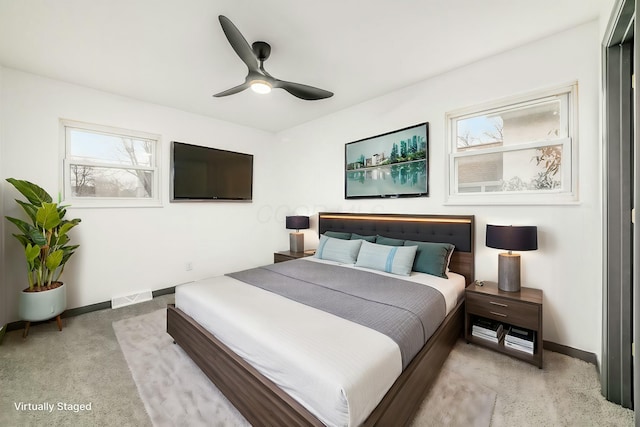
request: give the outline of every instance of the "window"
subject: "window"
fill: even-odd
[[[575,133],[576,85],[571,86],[472,108],[447,114],[448,131],[450,148],[449,163],[449,202],[476,204],[495,203],[526,204],[567,202],[576,200],[576,164]]]
[[[158,158],[160,139],[157,135],[90,124],[62,120],[64,148],[63,189],[65,201],[75,207],[86,206],[104,207],[119,206],[160,206]]]

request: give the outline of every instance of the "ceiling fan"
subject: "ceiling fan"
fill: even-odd
[[[271,51],[271,47],[268,43],[261,41],[256,41],[250,46],[238,29],[227,17],[220,15],[219,20],[223,30],[229,42],[236,53],[249,69],[244,83],[214,95],[216,97],[222,97],[238,93],[250,87],[255,91],[259,93],[266,93],[270,92],[272,88],[280,88],[301,99],[306,100],[317,100],[332,97],[333,93],[322,89],[302,84],[277,79],[272,76],[264,69],[263,64],[265,60],[269,57]]]

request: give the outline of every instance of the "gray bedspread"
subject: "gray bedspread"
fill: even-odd
[[[387,335],[397,343],[401,351],[403,370],[432,335],[445,317],[446,307],[444,298],[440,292],[430,287],[404,280],[355,269],[303,260],[294,260],[228,274],[235,279],[330,313],[370,328]]]

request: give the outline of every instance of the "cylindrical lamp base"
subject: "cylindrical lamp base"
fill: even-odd
[[[499,255],[499,265],[498,288],[503,291],[512,292],[519,292],[521,287],[520,272],[520,255],[514,254],[503,253]]]
[[[304,233],[300,232],[291,232],[290,235],[290,251],[293,252],[304,252]]]

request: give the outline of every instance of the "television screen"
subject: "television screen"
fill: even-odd
[[[205,200],[211,201],[222,200],[252,200],[253,155],[188,144],[174,141],[171,150],[172,182],[172,201]]]

